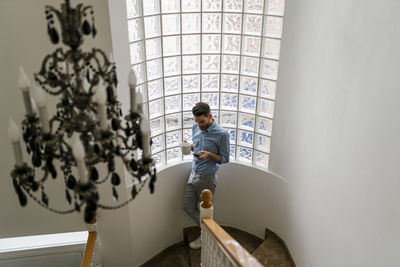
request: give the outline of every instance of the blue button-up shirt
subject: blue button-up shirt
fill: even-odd
[[[204,150],[221,156],[221,163],[219,164],[215,161],[210,158],[202,161],[194,157],[192,164],[192,171],[193,171],[202,175],[206,175],[215,174],[218,170],[221,164],[229,162],[230,149],[229,138],[229,133],[224,129],[220,126],[214,122],[205,130],[201,130],[196,123],[192,128],[192,137],[194,148],[194,153]]]

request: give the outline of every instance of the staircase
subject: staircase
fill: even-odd
[[[269,267],[295,267],[295,264],[284,242],[274,233],[266,228],[265,240],[263,240],[251,234],[236,228],[227,226],[223,226],[223,229],[237,241],[262,264]],[[164,250],[142,265],[142,267],[200,267],[201,250],[196,250],[190,249],[188,244],[200,236],[200,231],[198,227],[189,227],[183,229],[183,234],[184,240],[171,246]]]

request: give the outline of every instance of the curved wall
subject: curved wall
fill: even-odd
[[[285,212],[287,203],[288,183],[281,178],[252,167],[236,163],[229,163],[222,166],[218,174],[220,180],[216,190],[214,217],[219,224],[233,226],[239,228],[263,238],[266,227],[274,231],[279,235],[283,237],[287,219]],[[182,229],[187,226],[195,225],[183,210],[183,196],[187,180],[191,167],[191,162],[180,164],[171,166],[159,172],[154,195],[149,194],[147,187],[129,207],[130,219],[131,239],[133,251],[132,257],[134,266],[139,265],[152,257],[167,247],[182,240]]]

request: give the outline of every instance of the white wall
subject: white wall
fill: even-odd
[[[319,0],[287,1],[283,33],[271,156],[271,169],[286,178],[290,184],[287,215],[289,224],[282,234],[292,251],[298,266],[400,266],[400,257],[398,252],[400,248],[400,211],[399,202],[400,176],[398,172],[400,143],[400,74],[400,31],[398,15],[400,11],[400,2],[391,0],[377,1],[339,0],[335,1]]]

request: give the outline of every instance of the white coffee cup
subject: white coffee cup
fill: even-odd
[[[189,155],[191,151],[191,144],[185,141],[184,142],[183,141],[181,145],[182,153],[185,155]]]

